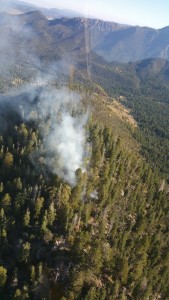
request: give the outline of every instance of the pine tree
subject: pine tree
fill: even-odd
[[[30,211],[31,210],[27,209],[25,215],[24,213],[23,221],[23,225],[27,227],[28,225],[29,227],[30,221]]]
[[[3,287],[5,285],[7,278],[7,269],[2,266],[0,266],[0,287]]]

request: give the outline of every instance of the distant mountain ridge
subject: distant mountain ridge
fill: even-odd
[[[35,10],[39,10],[48,18],[60,18],[65,17],[70,18],[84,16],[79,12],[78,12],[66,9],[50,8],[39,7],[30,3],[22,1],[14,0],[1,0],[1,2],[0,11],[4,11],[8,12],[12,14],[20,14]]]
[[[69,52],[76,57],[87,50],[89,54],[94,53],[101,57],[105,60],[109,62],[115,61],[123,63],[132,62],[150,58],[163,58],[169,61],[169,26],[158,30],[152,28],[126,25],[95,19],[80,17],[71,18],[61,17],[62,13],[58,17],[51,20],[48,19],[45,14],[45,9],[40,10],[31,6],[27,12],[17,16],[19,22],[24,22],[24,26],[31,26],[32,33],[36,35],[43,35],[43,41],[46,48],[46,42],[48,45],[50,53],[51,47],[55,47],[55,51],[64,50],[64,53]],[[51,16],[57,14],[58,10],[54,9],[55,10],[48,10],[51,14]],[[13,9],[19,9],[19,6],[13,4]],[[21,7],[27,9],[29,8],[22,3]],[[16,17],[11,15],[8,20],[13,18]],[[36,44],[39,42],[36,39]],[[2,32],[3,28],[0,29]]]

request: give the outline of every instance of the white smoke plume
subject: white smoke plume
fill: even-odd
[[[56,174],[72,185],[76,183],[75,171],[79,168],[84,169],[85,150],[86,138],[85,127],[87,120],[87,114],[83,113],[82,109],[80,96],[76,93],[72,92],[65,88],[59,90],[57,89],[52,89],[46,88],[39,94],[39,98],[36,106],[29,105],[21,108],[22,114],[26,120],[32,120],[37,123],[41,135],[43,145],[44,153],[35,153],[36,158],[39,156],[44,155],[43,163],[52,173]],[[32,103],[32,98],[30,98],[30,103]]]
[[[48,164],[53,170],[55,172],[61,177],[72,184],[76,183],[75,182],[75,171],[79,168],[83,168],[83,159],[84,153],[83,153],[85,137],[84,131],[83,127],[79,124],[80,125],[75,124],[75,120],[70,115],[66,114],[67,115],[63,115],[63,119],[58,127],[54,128],[53,132],[49,135],[46,141],[47,145],[54,154],[55,152],[55,157],[52,159],[48,158]],[[58,164],[56,161],[56,168],[55,165],[55,159],[58,155]]]

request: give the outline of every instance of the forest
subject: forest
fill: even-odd
[[[76,184],[71,184],[44,167],[43,162],[47,154],[43,144],[43,139],[36,120],[23,120],[19,113],[10,108],[6,113],[5,117],[8,121],[1,131],[0,144],[0,267],[0,298],[4,300],[8,299],[63,300],[86,300],[169,299],[169,288],[168,284],[169,272],[169,238],[168,234],[169,214],[169,188],[166,182],[157,170],[152,169],[151,165],[142,158],[125,148],[120,139],[115,135],[111,129],[94,120],[90,114],[86,125],[88,154],[85,169],[79,168],[75,171]],[[31,159],[35,153],[40,153],[35,162]],[[70,107],[72,118],[77,113]]]
[[[168,27],[163,31],[138,27],[126,29],[129,35],[125,35],[121,25],[92,19],[63,17],[55,19],[44,16],[42,11],[28,6],[21,2],[20,15],[15,5],[12,11],[1,11],[0,28],[0,195],[0,300],[169,300],[169,132],[169,62],[161,57],[126,63],[104,60],[96,50],[99,43],[103,44],[106,52],[114,41],[111,37],[122,31],[123,42],[128,40],[129,44],[118,43],[117,54],[124,61],[144,56],[136,55],[136,44],[140,45],[143,52],[150,46],[149,32],[159,36],[158,45],[151,43],[153,50],[168,49],[167,35]]]
[[[150,164],[153,169],[158,169],[158,172],[168,180],[169,172],[169,117],[168,119],[169,112],[169,85],[167,71],[161,71],[157,70],[163,65],[163,60],[154,59],[151,59],[140,62],[124,64],[113,63],[109,65],[100,61],[91,63],[92,80],[102,86],[110,97],[110,102],[112,97],[114,97],[120,101],[123,105],[130,109],[133,116],[138,123],[138,129],[133,134],[134,138],[141,144],[141,153]],[[84,71],[85,69],[85,64],[81,63],[80,68]]]

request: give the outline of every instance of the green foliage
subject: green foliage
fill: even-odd
[[[168,77],[163,69],[163,61],[161,60],[149,59],[142,62],[123,64],[114,63],[110,64],[102,63],[91,63],[92,79],[103,87],[110,97],[114,97],[120,101],[125,106],[131,110],[131,112],[138,124],[138,128],[133,132],[131,128],[131,132],[136,140],[141,144],[141,153],[151,165],[155,169],[156,169],[169,180],[168,173],[169,175],[169,161],[168,159],[169,147],[169,86]],[[81,69],[85,68],[82,64]]]
[[[90,162],[87,167],[87,172],[77,169],[76,174],[77,182],[75,186],[71,186],[49,172],[47,177],[37,160],[36,170],[31,162],[31,154],[41,143],[35,124],[14,124],[8,131],[8,135],[4,132],[1,148],[0,167],[0,180],[1,184],[0,201],[0,257],[2,265],[0,269],[1,285],[0,291],[2,300],[11,299],[49,299],[90,300],[129,299],[143,299],[157,297],[167,300],[168,290],[168,254],[169,239],[168,234],[169,215],[168,186],[159,176],[157,172],[153,172],[147,163],[123,147],[123,143],[109,129],[94,123],[91,119],[88,125],[88,138],[92,149]],[[36,142],[31,144],[33,131]],[[4,157],[7,157],[6,168],[4,168]],[[9,163],[9,157],[12,157],[12,163]]]
[[[2,266],[0,266],[0,287],[3,287],[4,286],[7,279],[7,270]]]
[[[13,163],[13,155],[9,152],[7,152],[4,157],[4,162],[3,160],[4,166],[5,167],[11,167]]]

